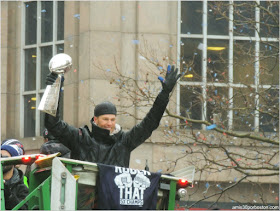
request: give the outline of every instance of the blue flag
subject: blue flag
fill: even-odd
[[[157,196],[159,181],[161,174],[159,173],[152,173],[148,171],[144,170],[138,170],[134,169],[115,166],[111,166],[102,164],[98,164],[99,171],[98,194],[98,209],[102,209],[104,210],[109,209],[132,210],[139,209],[143,210],[156,209],[157,200]]]

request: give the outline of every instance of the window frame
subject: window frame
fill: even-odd
[[[41,99],[40,95],[44,93],[45,89],[41,89],[41,47],[52,46],[52,55],[54,55],[58,52],[57,45],[64,44],[64,40],[57,40],[57,27],[58,17],[57,13],[58,9],[58,1],[56,0],[53,3],[53,40],[50,42],[41,43],[41,1],[37,1],[37,16],[36,14],[37,22],[37,31],[36,44],[26,45],[25,42],[25,34],[26,20],[25,22],[26,13],[25,4],[31,1],[22,1],[22,8],[21,27],[22,25],[21,32],[21,68],[20,73],[21,71],[20,79],[21,77],[20,92],[20,125],[23,125],[23,127],[20,127],[20,137],[26,138],[24,132],[24,116],[25,112],[24,107],[24,97],[28,95],[35,94],[36,96],[35,122],[35,136],[41,136],[40,125],[40,111],[37,109],[39,105]],[[37,49],[36,50],[36,89],[29,91],[25,91],[25,50],[33,48]]]
[[[181,43],[182,38],[198,38],[203,40],[202,59],[202,82],[196,82],[180,81],[177,84],[177,91],[176,95],[177,99],[177,109],[176,107],[177,114],[180,114],[180,98],[182,97],[180,93],[181,89],[181,85],[187,86],[188,85],[197,86],[201,87],[203,99],[205,99],[207,94],[206,90],[207,86],[228,87],[229,108],[228,113],[228,117],[229,119],[228,124],[229,130],[233,130],[233,88],[246,88],[247,86],[240,84],[233,84],[233,49],[234,41],[238,41],[242,40],[249,41],[255,41],[255,47],[254,45],[255,53],[255,78],[254,82],[251,86],[257,94],[260,89],[267,89],[275,86],[273,85],[261,85],[259,76],[260,66],[259,58],[260,46],[260,41],[273,42],[279,42],[279,38],[260,37],[256,30],[260,31],[260,8],[258,7],[255,8],[255,14],[256,28],[254,37],[244,36],[233,36],[234,30],[233,22],[234,21],[229,21],[229,35],[208,35],[207,32],[208,10],[208,0],[202,0],[202,8],[203,12],[202,17],[202,34],[181,34],[181,1],[178,0],[178,8],[177,31],[177,61],[176,65],[180,70],[181,56]],[[229,78],[228,77],[229,83],[217,83],[207,82],[207,39],[229,40],[228,72]],[[255,100],[257,106],[255,110],[254,121],[254,132],[259,132],[260,123],[259,114],[259,97],[256,93]],[[207,102],[208,101],[204,100],[202,104],[202,112],[201,110],[202,121],[205,121],[207,116]],[[233,6],[234,0],[229,0],[229,19],[233,20],[233,15],[234,13]],[[201,129],[205,130],[207,126],[203,124]],[[260,5],[260,0],[255,1]],[[177,120],[178,125],[179,124],[180,120]]]

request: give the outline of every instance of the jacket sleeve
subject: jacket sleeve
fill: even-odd
[[[69,125],[65,122],[61,120],[59,111],[60,103],[59,103],[56,117],[50,115],[46,113],[45,116],[45,127],[49,130],[51,134],[57,138],[57,140],[71,150],[71,154],[79,154],[78,149],[80,148],[79,146],[82,139],[83,133],[82,135],[82,130]]]
[[[6,198],[5,197],[5,202],[6,210],[10,210],[12,209],[23,200],[24,200],[27,195],[29,194],[29,190],[28,189],[25,185],[24,183],[20,183],[22,184],[18,184],[16,188],[11,190],[11,194]],[[26,203],[20,208],[19,209],[23,210],[27,210],[28,208],[28,204]]]
[[[143,143],[147,139],[149,138],[154,130],[158,128],[161,119],[163,115],[169,101],[169,93],[163,90],[159,94],[156,99],[152,107],[142,121],[133,127],[130,131],[126,132],[124,140],[125,141],[124,145],[126,145],[131,151]]]

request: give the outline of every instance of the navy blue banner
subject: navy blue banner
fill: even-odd
[[[157,202],[157,196],[159,181],[161,174],[159,173],[152,173],[148,171],[143,170],[139,170],[121,167],[98,164],[99,170],[98,197],[98,209],[110,209],[131,210],[138,209],[147,210],[151,209],[155,210]]]

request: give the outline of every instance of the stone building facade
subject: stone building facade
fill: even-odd
[[[119,87],[119,83],[113,83],[119,80],[120,75],[137,80],[143,85],[148,78],[155,90],[159,90],[161,85],[156,74],[147,76],[145,70],[151,68],[143,57],[148,57],[153,53],[151,49],[155,49],[158,58],[168,57],[177,65],[179,44],[178,35],[178,14],[179,8],[178,1],[64,1],[64,38],[50,46],[63,45],[63,51],[71,56],[73,60],[73,69],[65,75],[63,107],[63,117],[66,122],[76,127],[90,124],[90,120],[93,115],[94,105],[108,99],[116,104],[120,110],[124,111],[125,105],[131,105],[128,99],[118,97],[126,95]],[[30,124],[25,121],[25,97],[30,93],[25,90],[26,76],[24,72],[25,66],[24,51],[32,47],[24,45],[25,33],[26,2],[13,1],[1,1],[1,140],[9,138],[16,138],[22,141],[28,153],[37,153],[43,141],[41,133],[42,129],[42,114],[38,111],[33,111],[35,122],[33,135],[27,137],[24,124]],[[144,169],[147,160],[151,171],[161,171],[169,174],[173,170],[170,163],[181,157],[181,151],[185,149],[184,145],[166,137],[165,125],[176,121],[172,118],[164,117],[158,130],[153,133],[152,137],[132,153],[130,164],[132,168]],[[184,200],[194,202],[200,198],[207,182],[227,184],[240,175],[234,174],[230,171],[226,171],[210,175],[206,173],[202,174],[197,191],[198,195],[190,195]],[[119,114],[117,120],[124,129],[128,129],[139,121],[147,109],[144,104],[140,109],[130,106],[125,110],[132,115]],[[274,177],[269,181],[263,181],[261,177],[252,181],[261,183],[264,192],[271,193],[264,196],[266,201],[272,204],[278,203],[275,199],[279,190],[279,175]],[[249,201],[261,204],[261,199],[254,195],[257,187],[247,182],[243,186],[246,190],[234,189],[229,193],[238,198],[241,190],[250,192],[250,199],[239,199],[244,203]],[[175,171],[185,166],[192,158],[191,153],[178,161]],[[30,94],[38,99],[44,91],[44,87],[40,85],[43,79]],[[175,90],[171,98],[168,108],[175,111],[176,107],[177,94]],[[227,196],[220,200],[228,208],[233,201]],[[45,43],[34,46],[39,50]],[[206,136],[210,137],[212,133],[206,132]],[[35,100],[35,108],[40,102]],[[216,200],[211,198],[206,200],[210,202]],[[138,52],[147,52],[144,56]],[[269,150],[269,146],[265,146],[264,150]],[[49,24],[43,25],[48,30]],[[208,207],[204,203],[201,207]],[[40,14],[36,17],[40,20]],[[193,143],[190,137],[189,143]],[[199,146],[190,145],[194,148]],[[36,65],[40,66],[37,61]],[[229,142],[233,140],[229,138]]]

